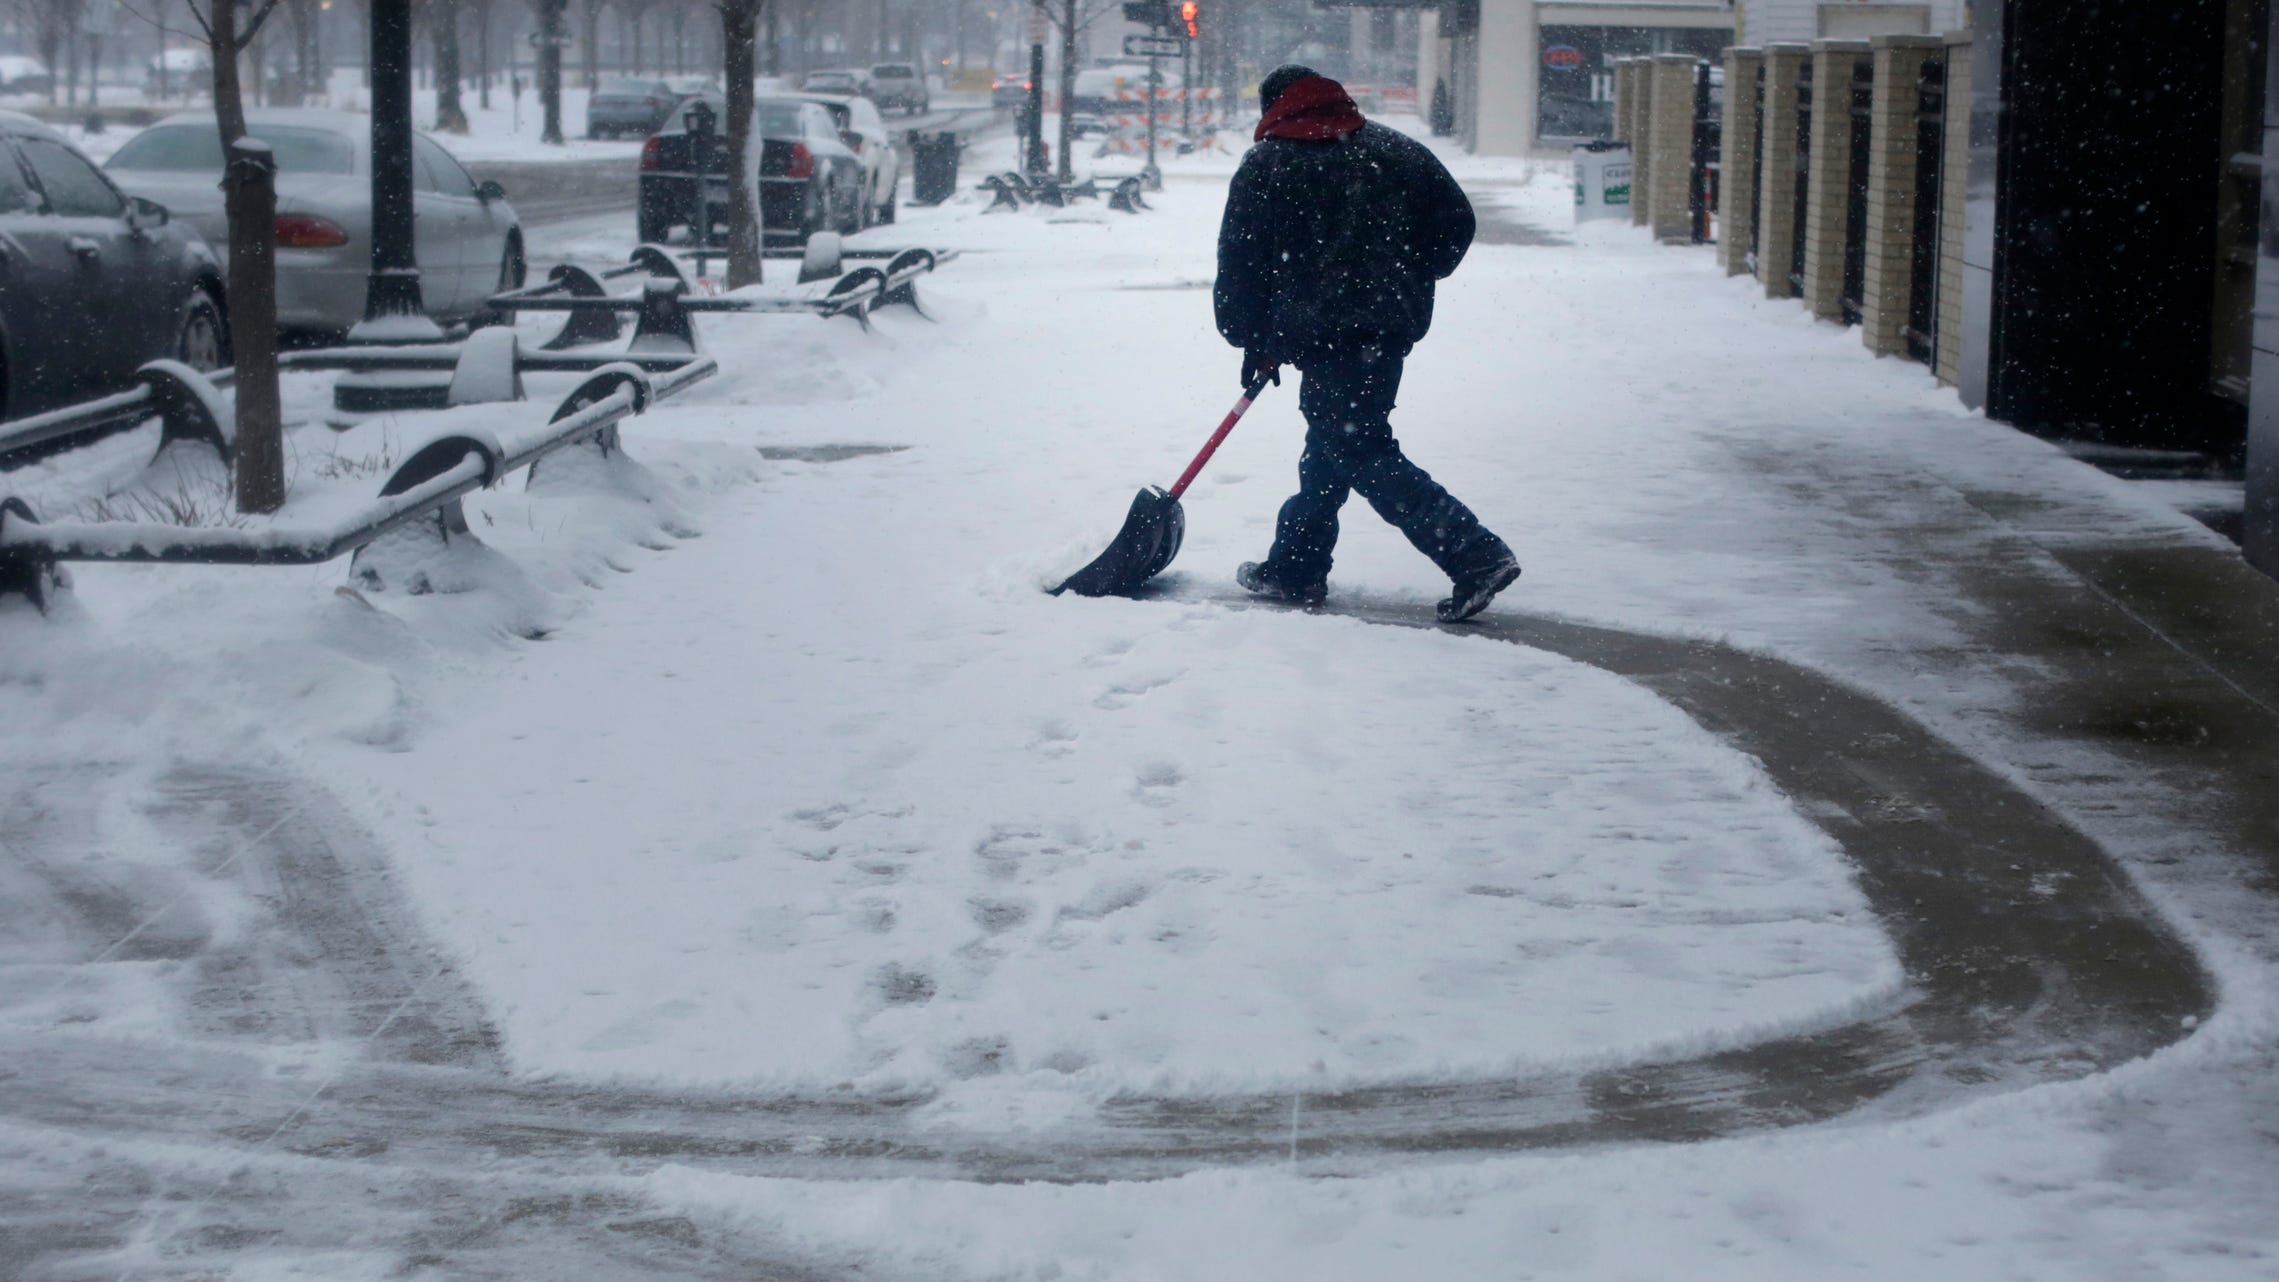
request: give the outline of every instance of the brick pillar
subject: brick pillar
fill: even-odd
[[[1635,64],[1633,59],[1621,58],[1613,61],[1614,79],[1613,141],[1635,145],[1632,125],[1637,93]]]
[[[1765,46],[1765,99],[1764,144],[1760,162],[1760,229],[1757,273],[1767,299],[1791,298],[1790,269],[1794,244],[1793,212],[1798,182],[1799,83],[1811,50],[1806,45],[1776,43]]]
[[[1870,55],[1872,49],[1866,41],[1822,40],[1813,43],[1814,79],[1809,166],[1803,299],[1815,318],[1841,321],[1843,275],[1850,193],[1852,88],[1856,66]]]
[[[1687,54],[1664,54],[1655,56],[1648,71],[1653,80],[1647,150],[1651,152],[1646,193],[1648,224],[1656,240],[1690,243],[1689,185],[1691,176],[1695,110],[1695,81],[1699,59]]]
[[[1912,266],[1916,236],[1920,78],[1924,65],[1942,56],[1946,42],[1937,36],[1881,36],[1871,40],[1874,80],[1862,326],[1863,343],[1877,355],[1906,355],[1906,325],[1912,302]],[[1921,233],[1936,235],[1935,227]]]
[[[1649,226],[1651,185],[1654,159],[1651,132],[1659,86],[1652,72],[1652,58],[1639,58],[1634,61],[1633,74],[1634,98],[1632,116],[1633,179],[1632,220],[1634,226]]]
[[[1753,229],[1752,212],[1758,190],[1756,135],[1758,112],[1755,88],[1764,57],[1758,49],[1735,47],[1724,50],[1725,84],[1720,161],[1720,206],[1717,219],[1718,255],[1728,277],[1747,273]]]
[[[1937,330],[1934,373],[1941,386],[1958,386],[1962,355],[1963,307],[1964,212],[1969,180],[1972,85],[1972,35],[1967,31],[1946,34],[1946,132],[1942,185]]]

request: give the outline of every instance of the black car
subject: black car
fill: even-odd
[[[845,145],[828,112],[816,102],[760,98],[755,103],[752,133],[762,144],[748,160],[746,179],[758,186],[764,231],[774,238],[802,241],[817,230],[855,231],[861,224],[865,173],[861,159]],[[643,242],[663,242],[676,227],[688,227],[697,239],[714,237],[725,230],[729,197],[724,96],[708,92],[688,99],[667,126],[645,142],[639,168],[638,235]]]
[[[216,369],[228,360],[223,284],[214,253],[188,224],[173,222],[162,205],[123,195],[98,168],[69,146],[59,134],[28,116],[0,110],[0,419],[24,416],[125,388],[141,365],[156,359],[177,359],[195,368]]]

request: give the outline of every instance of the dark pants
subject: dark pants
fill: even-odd
[[[1309,425],[1299,466],[1299,490],[1280,509],[1275,541],[1263,570],[1271,581],[1295,589],[1326,580],[1339,531],[1338,512],[1353,490],[1452,579],[1460,579],[1512,557],[1507,544],[1481,526],[1476,516],[1404,455],[1388,424],[1402,374],[1403,357],[1363,344],[1303,361],[1300,407]]]

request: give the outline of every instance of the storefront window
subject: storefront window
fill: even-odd
[[[1613,135],[1613,59],[1659,53],[1685,53],[1714,60],[1734,40],[1730,28],[1649,28],[1547,25],[1540,29],[1537,131],[1542,139],[1554,141],[1611,139]]]

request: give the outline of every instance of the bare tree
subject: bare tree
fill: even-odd
[[[462,0],[427,0],[428,20],[432,43],[434,76],[437,95],[437,112],[435,128],[440,132],[464,134],[469,130],[461,99],[460,14]]]
[[[56,102],[58,88],[65,78],[56,71],[74,32],[79,29],[84,0],[16,0],[15,6],[30,29],[34,45],[50,73],[46,97],[51,104]]]
[[[585,88],[591,92],[599,89],[599,74],[600,15],[608,0],[577,0],[580,26],[579,34]]]
[[[471,14],[476,36],[476,78],[480,108],[486,111],[491,108],[490,91],[494,68],[491,47],[495,0],[461,0],[467,11]]]
[[[280,0],[202,0],[183,0],[211,49],[214,100],[225,161],[224,185],[230,234],[229,321],[236,374],[236,486],[239,511],[258,513],[276,511],[285,498],[281,417],[276,350],[276,299],[274,257],[274,162],[265,145],[248,141],[238,61],[277,8]]]
[[[1037,0],[1038,6],[1059,33],[1059,71],[1057,92],[1060,105],[1057,139],[1057,176],[1062,182],[1072,181],[1071,146],[1073,138],[1069,105],[1073,94],[1078,59],[1077,46],[1079,36],[1101,18],[1119,7],[1115,0]],[[1149,102],[1149,111],[1155,110],[1155,103]]]
[[[644,57],[645,52],[642,25],[654,0],[616,0],[615,6],[623,19],[630,34],[630,69],[634,75],[643,74],[646,69]]]
[[[561,145],[564,141],[561,116],[562,63],[560,42],[564,34],[564,17],[567,0],[533,0],[540,26],[535,38],[539,43],[537,77],[543,113],[542,143]]]
[[[733,289],[761,282],[763,237],[756,184],[746,180],[747,171],[757,171],[757,163],[747,166],[747,158],[761,142],[753,137],[755,44],[758,19],[764,0],[717,0],[722,26],[727,125],[727,171],[730,177],[728,286]]]

